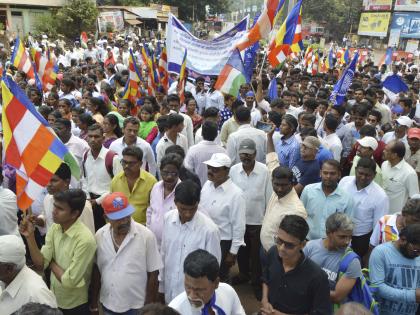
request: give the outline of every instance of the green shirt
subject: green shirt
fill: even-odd
[[[111,192],[121,192],[125,194],[128,198],[129,204],[135,208],[135,212],[133,213],[132,217],[135,221],[144,225],[146,224],[146,211],[150,203],[150,194],[152,189],[154,185],[157,181],[155,177],[145,170],[141,170],[139,178],[138,177],[131,192],[128,185],[127,179],[124,173],[125,172],[121,172],[114,177],[111,183]]]
[[[96,251],[96,243],[91,231],[78,219],[68,230],[64,232],[59,224],[53,224],[46,235],[45,244],[41,250],[44,260],[44,269],[48,267],[53,259],[61,268],[65,270],[61,278],[61,283],[51,272],[51,290],[56,296],[58,307],[65,309],[71,309],[88,302],[88,290],[90,282],[94,256]]]

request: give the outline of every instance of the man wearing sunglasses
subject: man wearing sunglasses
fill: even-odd
[[[372,285],[378,287],[377,296],[380,308],[380,315],[387,315],[395,314],[406,315],[415,315],[420,299],[420,290],[419,286],[420,278],[420,224],[416,223],[408,226],[401,230],[399,236],[399,240],[382,244],[376,247],[372,252],[369,263],[370,274]]]
[[[322,315],[331,313],[329,298],[329,285],[328,278],[325,272],[311,260],[304,255],[302,251],[306,244],[306,237],[310,228],[303,217],[295,215],[286,215],[281,222],[277,233],[273,236],[275,244],[267,253],[267,263],[264,267],[262,281],[263,279],[263,289],[261,313],[264,315],[284,313],[289,314],[317,314]]]

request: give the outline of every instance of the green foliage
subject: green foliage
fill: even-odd
[[[104,5],[123,6],[142,6],[147,5],[152,1],[148,0],[105,0],[104,3]]]
[[[45,33],[54,38],[57,34],[62,34],[69,38],[75,38],[79,36],[82,31],[88,32],[91,31],[95,31],[96,27],[96,20],[98,15],[98,11],[94,1],[88,0],[69,0],[65,6],[59,9],[50,16],[46,15],[39,17],[35,23],[35,33]]]
[[[342,36],[347,33],[352,29],[353,34],[357,29],[362,9],[362,0],[321,0],[317,1],[303,1],[303,19],[310,20],[320,23],[324,23],[326,29],[334,39],[341,40]]]

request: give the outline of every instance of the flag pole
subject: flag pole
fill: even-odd
[[[263,58],[262,64],[260,69],[259,76],[260,77],[262,76],[262,72],[265,64],[265,62],[267,58],[267,51],[265,51]]]

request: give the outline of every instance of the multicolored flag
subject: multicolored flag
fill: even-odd
[[[147,81],[147,87],[148,95],[151,96],[155,96],[156,86],[154,75],[154,72],[153,63],[152,59],[147,52],[144,46],[142,46],[141,49],[141,53],[143,62],[147,69],[148,80]]]
[[[270,44],[269,51],[267,57],[271,65],[275,67],[282,63],[289,55],[293,53],[297,53],[303,50],[304,48],[302,40],[301,25],[301,17],[300,13],[302,4],[302,0],[298,1],[289,14],[286,20],[282,25],[276,35],[274,39]]]
[[[128,67],[129,73],[129,77],[126,83],[124,93],[122,98],[125,99],[129,99],[132,104],[136,104],[138,99],[141,97],[141,89],[140,85],[142,80],[142,78],[141,74],[136,65],[134,56],[132,51],[130,48],[129,60],[128,58],[129,63]]]
[[[42,82],[43,90],[45,92],[50,91],[55,85],[58,71],[58,67],[54,59],[50,57],[50,52],[47,48],[47,53],[43,55],[41,51],[31,47],[30,51],[31,57],[35,65],[35,69],[38,75]]]
[[[334,67],[333,60],[333,51],[332,46],[329,50],[328,56],[327,57],[325,61],[325,65],[327,69],[328,70],[333,68]]]
[[[187,63],[187,49],[185,49],[185,50],[180,70],[177,87],[177,92],[180,99],[180,103],[181,105],[184,104],[185,99],[185,95],[184,93],[187,77],[188,76],[187,71],[187,67],[186,69]]]
[[[80,36],[80,43],[82,48],[87,49],[88,36],[87,36],[86,32],[82,32]]]
[[[232,53],[223,69],[218,77],[218,79],[215,84],[214,88],[222,92],[222,93],[229,94],[235,97],[239,96],[238,95],[239,91],[241,85],[247,82],[245,70],[239,50],[235,49]]]
[[[348,68],[346,68],[339,80],[335,85],[330,97],[330,101],[334,106],[338,106],[342,105],[345,99],[347,91],[352,83],[353,78],[356,70],[356,66],[359,56],[360,55],[356,52]]]
[[[350,61],[350,50],[347,48],[345,48],[343,54],[342,53],[340,60],[342,65],[343,64],[348,64]]]
[[[165,92],[166,93],[167,93],[169,86],[169,75],[167,69],[167,56],[166,47],[165,45],[162,49],[161,55],[160,56],[158,68],[160,80],[160,84],[163,88]]]
[[[44,188],[60,165],[64,160],[69,166],[75,179],[80,179],[80,169],[77,162],[65,146],[55,134],[44,118],[40,115],[24,93],[12,79],[6,76],[1,83],[2,87],[3,106],[2,111],[2,122],[4,138],[4,164],[16,170],[16,190],[18,207],[23,210],[27,210],[31,206],[32,202],[40,196]]]
[[[240,39],[236,47],[241,51],[249,47],[260,40],[268,37],[274,26],[275,17],[283,6],[286,0],[266,0],[265,7],[254,26]]]

